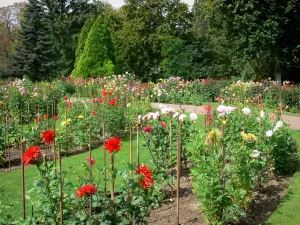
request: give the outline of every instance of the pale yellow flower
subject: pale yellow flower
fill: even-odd
[[[83,115],[79,115],[78,117],[79,119],[83,119],[85,117]]]

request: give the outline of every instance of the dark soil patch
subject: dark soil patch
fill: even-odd
[[[246,213],[247,213],[245,217],[241,218],[239,223],[236,223],[236,225],[264,225],[273,212],[276,210],[277,206],[282,198],[286,195],[288,186],[289,186],[291,180],[291,176],[277,176],[264,185],[260,190],[255,193],[255,196],[250,205]]]
[[[291,180],[291,176],[277,176],[264,185],[260,190],[255,193],[255,196],[246,212],[246,216],[242,217],[238,223],[230,223],[237,225],[261,225],[265,224],[267,220],[276,209],[279,202],[285,195]],[[197,224],[201,225],[208,224],[205,220],[203,213],[199,210],[199,202],[197,202],[197,195],[192,192],[192,184],[191,177],[189,177],[189,169],[185,169],[181,177],[180,204],[180,223],[186,225],[193,225]],[[152,225],[160,225],[175,224],[176,220],[176,194],[174,189],[173,196],[170,189],[166,189],[167,197],[160,208],[152,210],[147,220]]]
[[[10,157],[7,156],[4,161],[4,163],[0,169],[0,173],[10,172],[9,171],[12,170],[21,169],[21,151],[20,147],[17,147],[15,146],[10,148]],[[87,148],[82,148],[78,147],[71,150],[69,152],[62,156],[62,158],[69,157],[75,155],[80,154],[87,151],[89,149]],[[48,152],[47,157],[48,160],[53,160],[54,158],[53,150],[52,149]],[[46,153],[46,149],[47,149],[45,145],[41,146],[41,150],[45,155]],[[9,160],[10,162],[10,170],[9,169]]]

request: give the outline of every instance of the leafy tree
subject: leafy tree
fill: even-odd
[[[194,41],[185,41],[181,39],[170,36],[166,36],[163,40],[163,45],[162,49],[163,59],[161,66],[163,73],[166,78],[174,76],[179,76],[185,79],[201,78],[208,77],[217,72],[218,68],[217,66],[212,64],[211,56],[203,51],[203,47],[200,42]]]
[[[14,75],[19,76],[26,76],[34,80],[52,79],[56,75],[57,61],[56,49],[54,47],[54,39],[51,35],[50,29],[50,21],[43,9],[43,7],[38,0],[29,0],[29,4],[25,7],[22,20],[20,21],[21,28],[14,56],[13,69]]]
[[[179,0],[128,0],[124,6],[120,10],[120,18],[122,18],[122,28],[113,33],[113,40],[116,50],[116,58],[118,67],[121,72],[133,72],[140,78],[144,80],[154,80],[161,76],[161,70],[160,66],[162,59],[162,36],[169,35],[186,39],[190,34],[190,23],[191,15],[186,4],[183,3]]]
[[[115,70],[115,60],[113,46],[110,35],[107,25],[103,23],[102,16],[98,16],[91,29],[89,33],[82,53],[79,58],[75,68],[72,73],[72,77],[88,77],[103,76],[112,75]]]
[[[12,55],[13,47],[16,41],[18,29],[20,28],[20,11],[24,8],[26,3],[22,2],[5,7],[1,7],[0,10],[0,75],[4,75],[4,73],[8,76],[12,66]]]
[[[197,0],[194,5],[194,12],[195,16],[194,23],[194,30],[197,37],[205,41],[205,48],[213,54],[223,57],[223,62],[229,70],[222,72],[226,74],[241,75],[245,78],[251,78],[258,79],[272,75],[280,80],[281,74],[286,78],[290,77],[289,73],[294,69],[299,68],[299,62],[300,54],[299,49],[300,19],[299,15],[300,5],[297,0],[280,1],[272,0],[263,1],[255,0],[245,1],[241,0],[233,1],[215,1],[213,0],[203,1]]]

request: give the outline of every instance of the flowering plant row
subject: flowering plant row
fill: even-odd
[[[280,120],[276,122],[269,119],[261,108],[254,111],[247,107],[236,107],[221,105],[212,113],[210,112],[205,119],[211,121],[207,126],[204,132],[199,132],[193,136],[194,142],[194,146],[192,149],[192,160],[196,165],[192,168],[193,186],[201,203],[201,209],[210,223],[215,224],[224,224],[237,220],[246,213],[245,212],[254,196],[256,191],[276,173],[284,174],[291,173],[296,170],[297,154],[296,146],[286,125]]]

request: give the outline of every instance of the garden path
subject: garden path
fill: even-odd
[[[162,104],[168,107],[171,107],[179,111],[190,112],[194,112],[198,114],[205,114],[206,111],[205,110],[203,106],[190,105],[176,104]],[[283,121],[291,123],[290,124],[290,128],[296,130],[300,130],[300,117],[297,116],[283,115]],[[152,108],[157,109],[159,109],[159,105],[162,103],[152,103]]]

